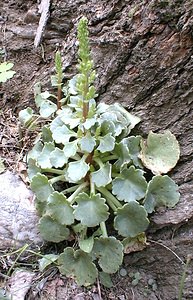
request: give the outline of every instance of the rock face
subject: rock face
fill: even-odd
[[[142,283],[134,287],[128,285],[129,277],[121,281],[121,290],[125,281],[124,290],[129,299],[152,299],[173,300],[178,298],[178,291],[182,274],[184,267],[181,262],[170,250],[174,251],[184,262],[193,251],[192,225],[193,217],[193,179],[192,175],[193,165],[193,36],[193,0],[111,0],[107,1],[97,0],[71,0],[67,1],[53,0],[50,10],[50,16],[44,33],[43,48],[34,49],[33,44],[40,16],[38,12],[38,3],[34,0],[24,1],[0,0],[2,4],[0,23],[2,35],[0,41],[6,51],[7,59],[13,61],[17,72],[12,81],[5,85],[1,92],[0,105],[6,113],[12,104],[16,116],[19,110],[34,102],[32,88],[35,82],[42,81],[45,89],[49,86],[48,78],[54,67],[53,57],[56,49],[60,48],[63,55],[63,64],[66,80],[75,73],[77,48],[75,36],[78,21],[82,15],[88,16],[89,22],[91,48],[98,77],[96,82],[99,95],[98,101],[115,102],[121,103],[133,113],[141,117],[142,121],[138,127],[138,132],[145,137],[150,130],[161,132],[166,129],[170,130],[176,135],[181,147],[181,158],[176,168],[172,171],[171,176],[180,186],[181,198],[180,202],[175,209],[156,213],[152,218],[149,234],[149,239],[159,243],[150,242],[147,249],[139,253],[128,255],[125,261],[128,271],[139,271],[143,276]],[[1,231],[6,238],[7,243],[15,241],[21,232],[18,228],[16,213],[21,204],[14,200],[15,204],[10,206],[12,210],[12,218],[9,222],[16,224],[16,232],[12,230],[13,226],[8,227],[0,221]],[[184,299],[193,299],[192,282],[192,260],[187,273],[187,277],[184,287]],[[156,279],[158,289],[154,291],[148,283],[148,279]],[[5,223],[9,214],[2,204],[5,214]],[[26,226],[30,226],[30,231],[33,227],[27,219]],[[26,237],[31,240],[32,232]],[[23,241],[24,233],[19,240]],[[119,298],[115,291],[115,299]],[[24,213],[22,219],[25,223]],[[32,208],[31,214],[35,214]],[[150,294],[146,295],[147,289]],[[113,299],[109,297],[103,299]]]
[[[5,173],[0,175],[0,209],[1,213],[0,222],[0,251],[5,250],[11,248],[18,248],[23,246],[28,243],[33,245],[31,246],[39,245],[43,242],[39,235],[37,227],[38,219],[35,209],[33,201],[33,194],[26,186],[17,175],[12,174],[12,173],[8,171]]]

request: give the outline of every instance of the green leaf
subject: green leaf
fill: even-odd
[[[69,229],[64,225],[59,224],[58,222],[54,220],[49,216],[44,216],[40,219],[38,228],[39,228],[41,235],[44,240],[57,243],[67,239],[69,237],[69,233],[70,233]]]
[[[65,150],[62,150],[56,147],[50,154],[50,162],[52,166],[56,168],[60,168],[64,166],[64,164],[66,164],[68,160],[69,159],[65,156],[64,151]]]
[[[119,111],[127,120],[129,126],[129,130],[133,129],[141,120],[139,117],[135,116],[130,113],[122,106],[118,103],[114,103],[113,105],[114,105],[115,110]]]
[[[45,254],[43,258],[39,260],[39,268],[40,272],[43,272],[45,268],[52,264],[53,263],[58,259],[59,255],[51,254],[47,254],[46,256]]]
[[[91,153],[93,151],[96,144],[95,138],[91,136],[89,132],[85,135],[87,136],[85,136],[79,140],[79,144],[80,144],[81,151]]]
[[[77,206],[76,206],[74,211],[74,215],[76,219],[81,221],[82,224],[91,227],[97,226],[100,223],[107,220],[109,215],[108,211],[108,207],[105,203],[105,199],[101,198],[101,194],[91,195],[90,197],[85,193],[83,192],[78,195],[75,199],[77,203]]]
[[[89,169],[89,165],[83,160],[85,159],[81,159],[81,160],[73,162],[70,162],[67,169],[67,176],[70,182],[77,182],[86,176],[87,173]]]
[[[114,237],[102,237],[98,238],[95,238],[95,240],[93,250],[93,256],[99,259],[99,264],[102,269],[105,273],[116,273],[122,263],[123,259],[123,246],[121,242],[119,241]]]
[[[33,109],[32,109],[29,107],[25,109],[20,111],[19,114],[19,121],[20,121],[22,125],[27,126],[33,119],[33,113],[34,113]]]
[[[80,249],[87,253],[90,253],[92,250],[94,244],[94,240],[93,236],[92,236],[88,238],[83,240],[81,238],[79,241],[79,245]]]
[[[97,187],[105,186],[111,182],[112,181],[111,174],[112,166],[108,161],[105,165],[98,170],[94,172],[91,173],[91,178],[93,183],[95,183]]]
[[[2,62],[4,63],[0,63],[0,84],[1,82],[5,82],[9,79],[13,77],[16,72],[11,70],[10,69],[15,65],[12,63]]]
[[[78,75],[75,76],[71,79],[70,79],[68,83],[69,89],[69,93],[73,95],[77,95],[77,90],[76,86],[78,77]]]
[[[5,171],[5,167],[3,161],[3,160],[0,156],[0,174],[4,172]]]
[[[125,237],[134,237],[143,232],[146,230],[149,224],[149,220],[147,218],[147,213],[143,206],[141,206],[138,202],[134,201],[131,201],[123,206],[122,208],[118,208],[117,211],[117,216],[115,217],[114,224],[115,229],[117,229],[119,234]]]
[[[28,152],[27,157],[27,161],[28,163],[29,159],[33,159],[37,161],[38,158],[42,151],[43,147],[43,145],[41,141],[38,141],[34,146],[31,151]]]
[[[65,143],[64,150],[63,148],[64,153],[67,158],[72,157],[75,155],[78,149],[77,142],[77,140],[73,140],[75,141]]]
[[[83,124],[84,128],[87,130],[91,128],[91,127],[95,125],[96,121],[96,118],[94,117],[92,118],[87,118],[85,122]]]
[[[74,223],[74,219],[73,210],[72,206],[70,205],[66,198],[63,194],[56,191],[51,194],[48,199],[48,203],[46,211],[46,215],[48,215],[59,223],[63,225],[70,225]]]
[[[41,136],[43,141],[46,142],[53,142],[52,133],[49,127],[49,125],[46,125],[42,127],[42,134]]]
[[[140,143],[142,139],[141,136],[130,136],[130,137],[123,139],[123,143],[127,145],[131,159],[132,159],[133,163],[136,167],[140,167],[141,168],[143,167],[141,162],[139,158],[139,155],[141,150]]]
[[[158,134],[151,132],[149,134],[146,143],[144,140],[141,144],[142,150],[140,156],[141,159],[146,168],[150,169],[151,170],[153,174],[158,175],[169,172],[176,164],[179,158],[180,152],[179,146],[178,142],[173,134],[169,131],[164,131],[166,132],[162,134]]]
[[[43,202],[47,200],[49,196],[54,190],[52,186],[50,184],[47,177],[45,175],[38,173],[37,175],[33,176],[31,183],[31,188],[34,193],[35,193],[38,200]]]
[[[122,166],[131,162],[131,159],[127,145],[123,142],[123,141],[115,145],[115,147],[114,151],[118,158],[115,164],[115,166],[119,169],[121,169]]]
[[[37,159],[37,162],[39,166],[43,169],[50,168],[52,168],[52,164],[50,160],[50,156],[53,151],[54,151],[55,147],[53,143],[51,142],[47,143],[45,143],[41,153],[40,154]]]
[[[64,144],[69,141],[71,137],[76,136],[75,132],[74,132],[67,127],[67,126],[63,124],[62,126],[57,126],[59,127],[54,128],[54,131],[51,126],[50,128],[51,130],[53,135],[52,135],[54,140],[55,140],[56,143],[60,144],[60,143]]]
[[[147,186],[147,183],[145,178],[143,175],[144,171],[137,169],[132,165],[129,169],[126,169],[122,170],[120,178],[115,178],[112,183],[112,191],[114,195],[116,195],[119,200],[123,200],[127,202],[138,200],[142,199],[145,195]]]
[[[104,272],[99,272],[99,275],[100,283],[104,286],[108,288],[109,288],[113,287],[113,283],[111,279],[110,275]]]
[[[178,187],[175,183],[169,176],[165,175],[166,176],[157,175],[152,178],[152,179],[148,184],[147,192],[144,203],[144,207],[148,213],[152,213],[155,209],[156,208],[161,206],[174,207],[177,203],[179,201],[180,195],[178,191]]]
[[[100,141],[99,145],[97,149],[98,150],[103,153],[110,151],[112,151],[114,149],[115,143],[115,138],[111,135],[113,134],[109,133],[102,137],[100,137]]]
[[[54,103],[48,100],[45,100],[45,102],[44,100],[40,106],[40,113],[41,117],[46,118],[47,118],[53,114],[55,111],[56,113],[57,107],[58,106]]]
[[[27,172],[30,182],[34,176],[38,173],[41,173],[41,169],[37,164],[35,159],[29,158],[28,161],[28,165]]]
[[[35,98],[35,102],[37,107],[40,108],[43,103],[52,95],[47,91],[41,93],[41,83],[37,83],[34,88]]]
[[[58,261],[59,265],[59,269],[61,273],[62,274],[68,277],[72,277],[73,276],[79,285],[86,285],[84,286],[90,285],[94,283],[97,277],[97,270],[89,255],[81,250],[77,250],[75,251],[71,248],[67,247],[64,251],[59,257]]]

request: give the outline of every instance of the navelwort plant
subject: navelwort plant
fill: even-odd
[[[123,260],[124,249],[135,243],[145,243],[145,232],[149,224],[148,214],[153,213],[158,206],[174,207],[179,199],[178,187],[171,178],[164,174],[171,170],[176,164],[179,158],[179,146],[174,135],[167,131],[161,134],[150,132],[146,141],[139,135],[135,136],[130,132],[141,119],[132,115],[118,103],[109,105],[104,103],[96,103],[96,91],[93,83],[96,77],[91,57],[88,36],[87,19],[82,17],[78,26],[79,55],[78,74],[71,79],[65,87],[63,83],[62,63],[60,53],[56,52],[55,63],[56,74],[51,78],[52,86],[57,88],[57,97],[47,91],[42,92],[39,82],[35,87],[35,102],[39,110],[40,116],[35,115],[32,109],[28,108],[20,112],[20,120],[31,129],[37,120],[46,119],[44,124],[33,148],[27,155],[28,173],[32,189],[36,196],[36,207],[41,217],[38,225],[42,237],[47,241],[57,243],[68,240],[68,245],[60,255],[48,254],[40,263],[41,270],[52,262],[56,263],[61,273],[69,277],[74,277],[79,285],[88,285],[94,283],[98,275],[107,279],[109,274],[117,272]]]

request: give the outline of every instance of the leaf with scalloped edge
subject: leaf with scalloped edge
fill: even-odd
[[[40,113],[41,117],[46,118],[50,117],[55,111],[56,113],[57,107],[58,106],[54,103],[48,100],[44,100],[40,106]]]
[[[149,224],[149,221],[147,217],[147,213],[144,207],[137,202],[135,201],[131,201],[123,206],[122,208],[118,208],[117,210],[117,214],[114,220],[114,226],[116,230],[118,230],[119,234],[125,237],[134,237],[143,232],[146,230]]]
[[[41,173],[41,169],[37,164],[35,159],[29,158],[28,161],[28,165],[27,172],[29,180],[33,180],[32,179],[37,173]]]
[[[50,156],[52,152],[53,150],[54,152],[55,147],[54,143],[50,142],[48,143],[44,143],[44,147],[43,147],[42,151],[38,157],[37,160],[38,165],[43,169],[50,168],[52,168],[52,164],[50,160]]]
[[[158,134],[151,131],[148,135],[147,141],[142,141],[141,144],[142,149],[140,154],[140,158],[142,161],[145,167],[151,170],[153,174],[158,175],[166,173],[170,171],[176,164],[178,160],[180,155],[180,151],[179,144],[175,137],[171,132],[167,130],[162,134]]]
[[[70,204],[67,200],[67,199],[63,194],[56,191],[49,196],[48,200],[48,204],[46,210],[46,215],[48,215],[59,223],[63,225],[70,225],[74,223],[73,207]]]
[[[79,140],[80,147],[81,151],[91,153],[93,151],[96,144],[95,138],[94,137],[89,134],[91,133],[87,133],[86,135]]]
[[[75,155],[78,150],[77,140],[73,140],[75,141],[65,143],[65,145],[63,149],[64,153],[67,158],[75,156]]]
[[[98,258],[98,261],[100,266],[105,273],[116,273],[122,263],[123,259],[123,246],[121,242],[114,237],[98,237],[100,238],[95,238],[95,240],[92,253],[95,258]]]
[[[127,146],[122,140],[120,143],[116,143],[114,151],[117,156],[118,157],[116,162],[115,163],[116,168],[121,169],[122,166],[126,164],[129,164],[131,161],[131,159],[128,147]]]
[[[109,215],[108,211],[108,207],[105,203],[105,199],[101,197],[99,193],[95,195],[90,196],[83,192],[78,195],[75,199],[77,203],[77,207],[76,205],[74,212],[74,215],[76,219],[81,221],[82,224],[91,227],[97,226],[100,223],[107,220]]]
[[[12,70],[10,70],[14,65],[13,63],[3,62],[4,63],[0,63],[0,83],[3,83],[7,81],[7,80],[12,78],[16,72]]]
[[[141,150],[140,143],[142,139],[141,136],[131,136],[122,140],[125,145],[127,145],[130,157],[132,160],[133,164],[137,167],[143,168],[143,166],[140,159],[139,160],[139,155]]]
[[[50,153],[50,161],[52,166],[56,168],[60,168],[64,166],[64,163],[65,165],[68,161],[68,158],[65,156],[64,151],[65,150],[62,150],[57,147]]]
[[[60,143],[64,144],[69,141],[71,137],[76,137],[76,133],[68,128],[64,123],[62,126],[57,126],[57,127],[53,129],[50,127],[51,129],[53,138],[56,143],[60,144]]]
[[[114,179],[112,183],[112,190],[113,194],[117,196],[118,199],[122,201],[123,200],[127,202],[138,200],[142,199],[145,195],[147,186],[147,183],[145,178],[143,175],[144,171],[137,169],[132,165],[129,169],[123,169],[121,172],[121,176]]]
[[[41,235],[44,240],[57,243],[66,240],[69,236],[70,232],[68,228],[64,225],[59,224],[56,220],[54,220],[49,216],[45,215],[40,219],[38,227]]]
[[[111,175],[112,165],[108,162],[107,161],[100,169],[96,171],[91,173],[91,178],[93,183],[98,187],[105,186],[111,182],[112,180]]]
[[[90,167],[89,166],[84,160],[85,159],[81,159],[81,160],[73,162],[70,162],[67,169],[67,176],[70,182],[77,182],[86,176],[87,173]]]
[[[94,239],[92,235],[91,237],[84,239],[80,239],[79,241],[79,245],[80,249],[87,253],[90,253],[92,250],[94,243]]]
[[[148,184],[148,186],[146,196],[144,202],[144,207],[148,213],[151,213],[156,210],[154,209],[161,206],[171,207],[170,208],[175,206],[178,202],[180,197],[180,193],[178,191],[178,187],[177,185],[170,177],[166,175],[162,176],[161,175],[157,175],[152,178],[152,179]]]
[[[111,135],[113,134],[109,133],[107,134],[99,139],[100,142],[98,148],[97,146],[97,150],[98,150],[103,153],[110,151],[112,151],[114,149],[115,145],[115,138]]]
[[[36,173],[38,174],[34,176],[33,177],[31,181],[31,185],[30,185],[32,190],[35,194],[38,199],[38,200],[43,202],[47,200],[49,196],[54,190],[52,186],[49,182],[47,177],[44,175],[40,173]]]
[[[58,261],[60,273],[68,277],[74,277],[78,284],[87,286],[92,284],[95,282],[98,273],[96,267],[92,261],[91,257],[88,254],[81,250],[76,250],[76,251],[69,247],[67,247],[62,254],[60,254]]]
[[[27,155],[27,163],[30,158],[36,160],[36,162],[38,158],[42,151],[43,147],[43,143],[40,141],[39,141],[33,146],[32,150],[29,151]]]

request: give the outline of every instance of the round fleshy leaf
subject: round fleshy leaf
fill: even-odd
[[[116,168],[121,169],[121,167],[125,164],[127,164],[131,162],[131,159],[127,145],[123,143],[123,141],[115,145],[115,147],[114,151],[116,154],[118,158],[116,162],[115,163]]]
[[[48,179],[45,175],[38,173],[36,174],[38,175],[33,176],[31,183],[31,188],[32,190],[35,194],[39,201],[43,201],[41,202],[47,201],[47,200],[49,196],[54,190],[50,183],[49,183]]]
[[[124,139],[123,142],[126,146],[127,145],[129,151],[130,157],[131,158],[133,163],[136,167],[140,167],[141,168],[143,167],[141,162],[139,158],[139,155],[141,150],[140,143],[142,138],[140,137],[142,136],[131,136],[129,137]]]
[[[40,219],[38,228],[39,228],[41,235],[44,240],[57,243],[67,239],[69,237],[69,233],[70,233],[69,229],[64,225],[59,224],[58,222],[54,220],[49,216],[44,216]]]
[[[92,250],[94,244],[94,240],[93,236],[90,237],[86,239],[82,240],[79,241],[79,245],[80,249],[87,253],[90,253]]]
[[[52,130],[51,126],[50,128],[51,128],[53,138],[56,143],[61,144],[59,143],[66,144],[64,143],[69,142],[70,138],[76,136],[75,132],[74,132],[67,127],[67,126],[63,124],[62,126],[59,126],[55,128]]]
[[[89,255],[81,250],[77,250],[75,251],[71,248],[67,247],[64,251],[59,257],[58,261],[60,273],[68,277],[74,277],[74,278],[79,285],[86,285],[84,286],[90,285],[94,283],[97,277],[97,270]]]
[[[69,159],[65,156],[64,151],[56,147],[54,150],[54,151],[51,152],[50,157],[50,162],[52,166],[56,168],[60,168],[64,166],[64,164],[66,164],[68,160]]]
[[[76,153],[78,149],[77,142],[77,140],[74,141],[66,143],[65,144],[63,151],[64,151],[65,156],[69,158],[69,157],[73,157]]]
[[[25,126],[27,126],[33,119],[33,114],[34,112],[32,108],[29,107],[25,109],[20,111],[19,114],[19,120],[21,123],[22,124]]]
[[[97,226],[100,223],[107,220],[109,215],[108,211],[108,207],[105,203],[105,199],[101,198],[100,194],[93,195],[89,197],[86,193],[80,193],[75,199],[77,203],[77,207],[76,205],[74,212],[74,215],[76,219],[81,221],[82,224],[91,227]]]
[[[59,223],[63,225],[70,225],[75,222],[74,221],[73,209],[71,205],[69,203],[66,198],[63,194],[56,191],[50,195],[48,199],[48,203],[46,211],[46,215],[48,215],[58,222]]]
[[[81,151],[91,153],[93,150],[96,144],[95,138],[93,137],[89,134],[87,134],[87,135],[80,139],[79,142],[81,150]]]
[[[67,176],[69,180],[69,181],[73,182],[77,182],[86,176],[87,173],[89,169],[89,165],[82,159],[80,161],[70,162],[67,169]]]
[[[134,165],[129,167],[131,168],[122,170],[120,179],[119,177],[115,178],[112,183],[112,191],[114,195],[116,195],[119,200],[123,200],[127,202],[138,200],[142,199],[145,195],[147,186],[147,183],[145,178],[143,175],[143,170],[135,169]]]
[[[27,157],[27,163],[30,158],[36,160],[36,162],[38,158],[42,151],[43,147],[43,145],[41,141],[38,141],[34,146],[31,151],[28,152]]]
[[[54,103],[48,100],[44,100],[46,101],[43,101],[40,107],[40,113],[41,117],[46,118],[48,118],[50,116],[55,112],[56,112],[57,108],[57,105]]]
[[[115,216],[114,225],[115,229],[118,230],[119,234],[125,237],[134,237],[143,232],[146,230],[149,224],[149,220],[147,218],[147,213],[143,206],[141,206],[138,202],[134,201],[131,201],[123,206],[122,208],[118,208],[116,218]]]
[[[111,182],[112,181],[111,174],[112,165],[108,162],[105,165],[98,170],[94,172],[91,173],[91,178],[93,183],[95,183],[97,187],[105,186]]]
[[[119,241],[114,237],[101,237],[95,239],[93,250],[92,252],[94,256],[95,257],[99,259],[99,264],[102,269],[105,273],[116,273],[122,263],[123,257],[123,246],[121,242]]]
[[[29,180],[31,181],[34,176],[38,173],[41,173],[41,169],[37,164],[35,159],[29,158],[28,161],[28,165],[27,172]]]
[[[152,178],[152,179],[148,184],[147,193],[145,198],[144,205],[145,208],[148,213],[152,213],[155,209],[156,208],[161,206],[174,207],[177,203],[179,201],[180,195],[178,191],[178,187],[176,183],[168,176],[167,175],[161,176],[162,175],[157,175]]]
[[[52,168],[52,165],[50,161],[50,156],[52,152],[53,150],[54,152],[55,147],[53,143],[51,142],[47,143],[45,143],[41,153],[40,154],[37,159],[37,162],[39,166],[43,169],[50,168]]]
[[[111,133],[107,133],[109,134],[104,135],[106,136],[100,137],[100,142],[98,148],[97,146],[97,150],[98,150],[103,153],[110,151],[112,151],[114,149],[115,143],[115,139],[112,135]]]
[[[166,173],[170,171],[176,164],[179,158],[180,152],[179,144],[175,137],[170,131],[166,131],[165,133],[161,134],[159,134],[151,132],[149,134],[146,143],[144,140],[141,144],[142,150],[140,156],[141,159],[146,168],[150,169],[151,170],[153,174],[158,175]]]

